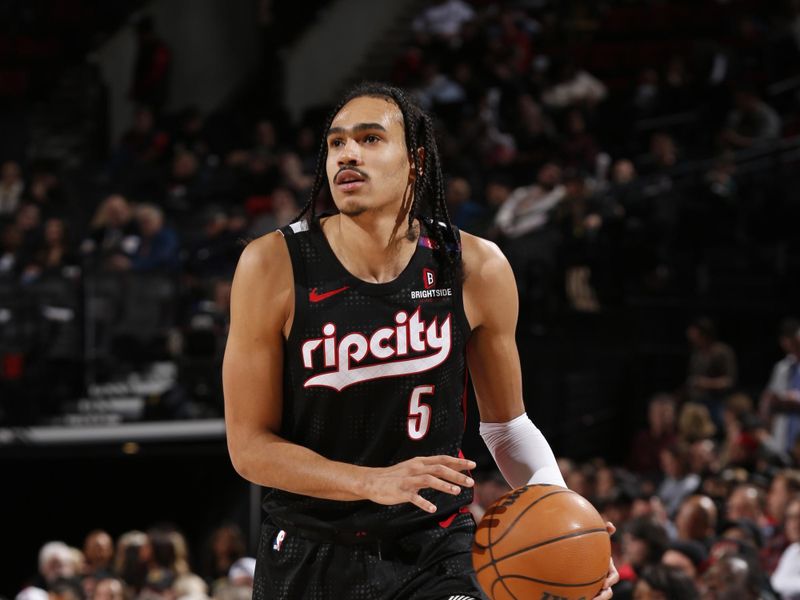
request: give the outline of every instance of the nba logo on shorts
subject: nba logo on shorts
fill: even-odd
[[[286,532],[284,530],[280,530],[277,534],[273,543],[272,549],[276,551],[280,551],[286,536]]]
[[[430,289],[434,287],[436,282],[435,281],[435,274],[431,269],[425,268],[422,273],[423,275],[423,284],[425,289]]]

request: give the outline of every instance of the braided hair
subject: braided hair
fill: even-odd
[[[461,266],[461,251],[446,207],[444,178],[432,120],[402,89],[377,82],[365,82],[350,89],[332,110],[326,121],[318,155],[314,179],[309,198],[295,221],[307,216],[309,223],[314,223],[316,218],[316,202],[319,195],[327,184],[326,164],[328,151],[327,133],[334,118],[347,103],[356,98],[363,97],[383,98],[392,102],[399,108],[403,118],[406,146],[409,150],[414,171],[417,175],[414,181],[413,197],[408,216],[408,232],[412,235],[415,218],[428,225],[429,232],[436,242],[436,250],[449,266],[459,271]],[[419,155],[418,148],[424,148],[423,159]]]

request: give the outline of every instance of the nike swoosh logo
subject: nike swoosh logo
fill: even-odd
[[[349,289],[349,286],[343,286],[343,287],[333,290],[319,294],[317,292],[317,288],[313,288],[309,293],[309,302],[316,303],[322,301],[339,293]]]

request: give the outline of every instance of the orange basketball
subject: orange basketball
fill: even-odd
[[[580,495],[568,489],[553,485],[530,485],[517,489],[504,496],[489,508],[477,528],[472,549],[472,562],[481,586],[491,600],[591,600],[601,589],[609,567],[610,553],[610,539],[603,520],[594,507]]]

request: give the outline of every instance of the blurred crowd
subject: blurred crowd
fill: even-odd
[[[199,560],[191,562],[186,540],[181,532],[171,525],[161,524],[145,532],[134,530],[123,533],[115,540],[104,530],[93,530],[86,535],[81,548],[72,547],[61,541],[49,541],[40,548],[38,559],[38,571],[16,596],[17,600],[147,600],[200,600],[212,598],[216,600],[249,600],[252,596],[255,559],[246,555],[244,537],[237,526],[228,524],[220,526],[211,533]]]

